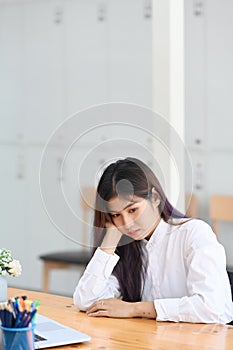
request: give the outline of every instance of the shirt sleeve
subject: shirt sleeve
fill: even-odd
[[[112,275],[112,272],[117,263],[119,259],[119,256],[115,254],[108,254],[103,251],[98,247],[92,258],[88,264],[85,270],[76,287],[73,297],[74,303],[80,310],[85,311],[94,301],[102,299],[111,298],[120,298],[120,290],[118,281],[116,277]]]
[[[190,235],[187,242],[185,261],[187,268],[187,285],[188,295],[180,298],[158,299],[154,301],[155,308],[157,312],[157,321],[166,321],[202,323],[226,323],[232,320],[233,316],[233,309],[229,282],[226,271],[226,261],[224,248],[218,242],[215,235],[207,224],[201,225],[202,231],[194,230]]]

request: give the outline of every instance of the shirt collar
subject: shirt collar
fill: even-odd
[[[149,246],[152,245],[158,241],[166,234],[170,232],[173,227],[174,230],[174,225],[172,228],[170,224],[166,222],[161,218],[160,222],[159,223],[152,234],[150,238],[147,242],[148,247]]]

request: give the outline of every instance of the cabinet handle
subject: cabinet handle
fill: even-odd
[[[194,0],[193,3],[193,12],[195,16],[202,16],[204,11],[204,7],[203,0]]]
[[[152,4],[151,0],[144,0],[144,16],[147,20],[148,19],[152,17]]]
[[[17,166],[16,177],[21,180],[25,177],[25,171],[24,156],[22,155],[18,155]]]
[[[103,0],[99,2],[97,6],[97,19],[102,22],[103,21],[106,19],[106,5],[105,0],[104,2]]]
[[[55,10],[54,19],[54,23],[58,25],[62,22],[63,18],[63,10],[60,8],[56,8]]]

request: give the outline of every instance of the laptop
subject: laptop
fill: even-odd
[[[87,335],[69,327],[63,325],[51,319],[40,314],[38,314],[36,318],[36,325],[34,333],[35,333],[35,349],[42,349],[52,347],[72,344],[85,342],[90,340],[92,338]]]

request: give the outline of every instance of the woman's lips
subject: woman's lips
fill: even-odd
[[[128,232],[127,234],[130,236],[135,236],[139,234],[140,230],[141,229],[138,229],[129,231]]]

